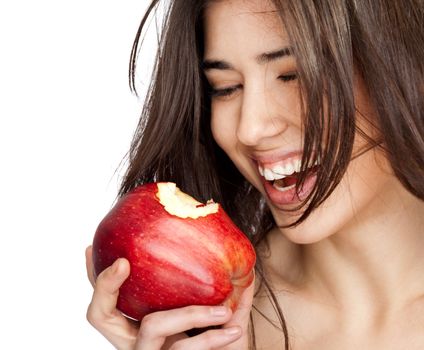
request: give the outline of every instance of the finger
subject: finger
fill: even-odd
[[[182,349],[187,350],[210,349],[219,349],[236,341],[241,337],[242,331],[240,327],[233,327],[229,328],[216,330],[210,330],[199,335],[195,337],[189,338],[175,342],[171,347],[170,350],[177,350]]]
[[[253,300],[255,287],[255,277],[249,286],[241,293],[237,308],[234,313],[233,317],[223,326],[226,327],[241,326],[243,330],[248,328],[248,327]]]
[[[108,315],[112,314],[116,312],[116,306],[120,287],[128,276],[130,271],[130,268],[128,260],[121,258],[115,261],[112,265],[100,273],[96,280],[95,287],[93,295],[92,306],[98,311]]]
[[[201,328],[223,324],[231,319],[232,313],[229,308],[222,306],[189,306],[181,308],[167,311],[156,312],[145,316],[141,323],[136,349],[149,350],[153,350],[160,349],[164,343],[167,337],[181,333],[194,328]]]
[[[116,308],[117,301],[119,293],[119,288],[128,276],[130,271],[129,262],[122,258],[115,261],[113,265],[104,270],[97,278],[92,299],[87,311],[87,320],[108,339],[116,347],[120,349],[132,349],[135,343],[138,329],[135,325],[124,317]]]
[[[92,260],[92,247],[91,245],[87,247],[85,251],[86,261],[86,269],[88,278],[90,282],[94,289],[95,281],[94,272],[94,268]]]

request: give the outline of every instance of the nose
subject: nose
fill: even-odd
[[[288,126],[287,120],[284,116],[284,110],[281,105],[265,88],[257,89],[251,89],[245,88],[243,92],[243,99],[241,107],[237,132],[237,139],[243,144],[249,146],[259,145],[265,139],[284,133]]]

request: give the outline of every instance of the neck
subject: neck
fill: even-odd
[[[269,236],[270,249],[279,254],[271,254],[272,258],[269,264],[274,281],[286,281],[296,289],[301,288],[312,298],[335,308],[351,325],[356,322],[360,327],[365,326],[365,320],[377,319],[383,315],[390,317],[424,296],[424,203],[409,193],[398,183],[386,195],[383,201],[375,203],[358,215],[338,232],[318,242],[310,244],[296,244],[283,237],[278,228],[272,231]]]
[[[393,193],[387,193],[387,200],[359,215],[339,232],[323,240],[313,244],[298,246],[303,268],[303,278],[306,283],[314,288],[314,292],[320,291],[322,295],[330,296],[339,308],[352,310],[352,305],[359,313],[361,308],[366,313],[396,311],[424,295],[424,203],[404,190],[399,184],[398,188],[393,187]]]

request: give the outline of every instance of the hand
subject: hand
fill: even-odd
[[[237,310],[233,314],[229,308],[220,306],[216,307],[206,306],[191,306],[165,311],[154,312],[144,317],[141,324],[130,320],[123,316],[120,311],[116,309],[116,305],[120,287],[130,273],[130,266],[128,261],[122,258],[115,261],[113,265],[103,271],[95,281],[93,272],[92,251],[91,246],[86,249],[86,263],[88,277],[94,288],[92,300],[87,311],[87,320],[119,350],[163,350],[167,349],[202,350],[216,349],[225,350],[241,350],[248,349],[248,326],[254,291],[254,282],[242,293]],[[190,338],[184,333],[194,328],[202,328],[221,325],[222,329],[212,329]]]

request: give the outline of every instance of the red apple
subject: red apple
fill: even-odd
[[[123,196],[101,222],[98,227],[93,242],[93,260],[96,276],[122,256],[130,261],[131,273],[120,289],[117,307],[128,317],[140,320],[148,313],[191,305],[213,305],[226,304],[234,310],[241,292],[252,282],[256,256],[250,241],[234,224],[219,204],[209,200],[206,206],[179,190],[174,183],[163,183],[144,184]]]

